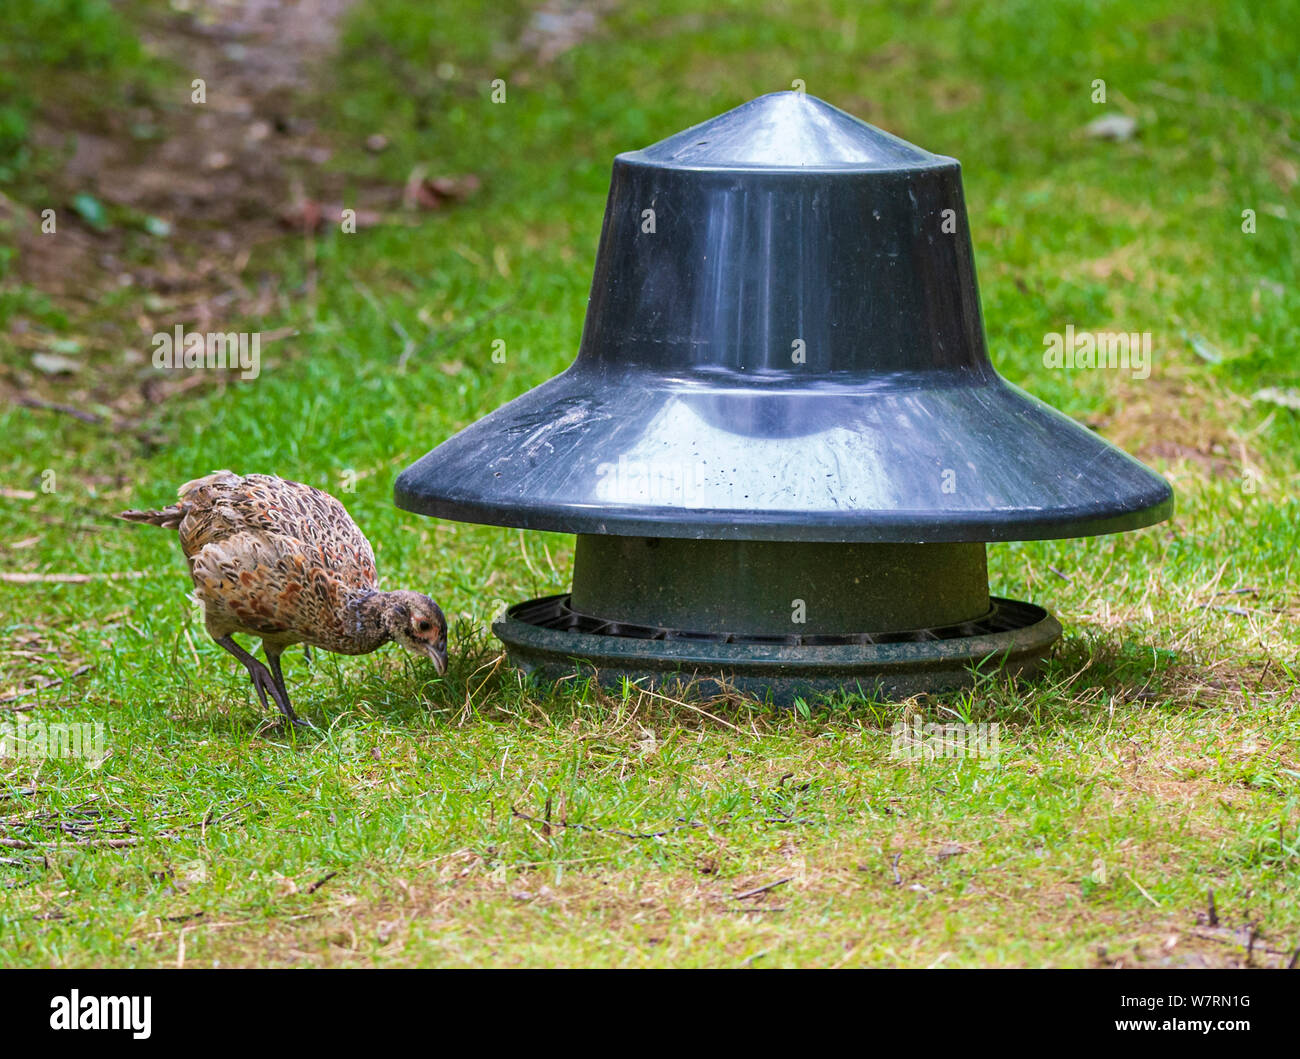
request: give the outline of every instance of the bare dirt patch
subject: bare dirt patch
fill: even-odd
[[[315,67],[333,47],[338,22],[350,0],[246,0],[238,4],[205,0],[186,11],[152,17],[141,32],[147,47],[175,70],[168,95],[125,112],[99,116],[96,126],[74,111],[48,111],[34,133],[37,145],[64,157],[50,197],[59,202],[79,193],[162,221],[172,234],[156,244],[153,264],[136,266],[122,258],[128,243],[122,231],[97,231],[70,215],[56,239],[27,235],[18,274],[54,294],[87,297],[86,283],[116,283],[169,295],[210,287],[215,274],[238,275],[250,247],[281,232],[278,213],[287,205],[294,180],[337,188],[341,179],[321,168],[332,154],[328,140],[299,102]],[[207,262],[188,261],[186,250],[201,250]],[[196,102],[194,81],[203,81],[202,102]]]
[[[1197,476],[1236,480],[1249,470],[1260,467],[1259,453],[1229,425],[1240,416],[1230,405],[1245,403],[1243,399],[1216,386],[1205,372],[1173,369],[1143,380],[1120,379],[1116,384],[1111,404],[1114,411],[1099,417],[1089,424],[1104,433],[1109,441],[1147,462],[1186,463]]]
[[[311,109],[312,90],[323,79],[348,0],[192,0],[184,9],[144,16],[141,38],[169,71],[163,95],[122,111],[89,116],[75,107],[50,100],[34,131],[35,146],[58,164],[38,202],[0,198],[0,222],[8,221],[19,245],[14,277],[48,294],[74,321],[65,334],[55,335],[18,317],[1,338],[12,350],[4,389],[20,403],[119,429],[154,405],[222,379],[213,372],[177,376],[147,370],[151,335],[182,325],[193,332],[229,332],[238,321],[292,316],[293,302],[311,290],[288,290],[277,268],[267,268],[260,248],[295,232],[305,235],[339,221],[345,205],[354,211],[357,229],[385,222],[402,210],[434,210],[474,192],[478,182],[430,174],[412,186],[360,182],[330,163],[338,147]],[[71,206],[80,196],[100,205],[107,220],[95,225]],[[42,235],[39,213],[52,204],[57,210],[58,232]],[[262,333],[263,343],[292,332]],[[376,138],[366,149],[381,150],[386,145]],[[119,309],[103,311],[107,299]]]

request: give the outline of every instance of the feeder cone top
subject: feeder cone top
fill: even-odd
[[[955,164],[952,159],[932,154],[864,122],[815,97],[795,92],[780,92],[761,96],[717,117],[683,131],[642,150],[620,155],[621,160],[653,165],[708,169],[811,169],[844,168],[854,170],[902,169]]]
[[[1130,529],[1161,521],[1172,511],[1172,492],[1165,480],[1082,426],[1001,379],[986,350],[959,164],[901,141],[811,96],[769,94],[645,149],[616,157],[581,345],[572,367],[445,441],[398,477],[396,503],[407,510],[448,519],[573,533],[706,539],[922,543],[992,541],[1081,536]],[[1043,353],[1039,336],[1025,336],[1034,361]]]

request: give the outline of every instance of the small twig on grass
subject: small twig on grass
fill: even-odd
[[[94,839],[79,839],[71,842],[55,843],[37,843],[22,839],[0,838],[0,846],[17,849],[46,849],[69,846],[85,848],[124,848],[137,845],[140,840],[137,836],[126,838]],[[173,837],[161,835],[157,837]]]
[[[653,698],[657,698],[672,705],[684,707],[711,719],[738,733],[742,733],[741,729],[722,718],[682,700],[673,698],[651,689],[645,688],[639,690]]]
[[[503,651],[492,660],[480,666],[471,673],[466,683],[466,699],[458,723],[458,727],[463,726],[468,719],[473,709],[473,697],[479,693],[500,667],[506,657]],[[491,666],[490,671],[472,692],[468,686],[475,676],[485,668]]]
[[[79,667],[66,677],[46,678],[43,682],[36,685],[0,696],[0,704],[11,703],[44,690],[61,685],[68,679],[74,678],[84,674],[92,669],[91,665],[87,664]],[[12,712],[33,708],[22,706],[5,706],[3,712]]]
[[[117,835],[125,837],[83,837],[68,841],[34,841],[29,839],[0,837],[0,847],[18,849],[45,850],[73,847],[92,849],[103,848],[126,848],[135,846],[149,838],[161,841],[171,841],[180,838],[183,832],[198,827],[204,835],[208,825],[228,820],[252,802],[248,800],[240,803],[213,822],[211,809],[203,820],[168,828],[150,836],[130,835],[131,825],[126,823],[120,828],[111,831],[101,830],[100,835]],[[14,826],[54,828],[62,835],[79,835],[95,825],[88,821],[52,820],[47,813],[30,822],[13,818],[0,822],[0,826]],[[68,812],[74,812],[96,798],[92,797]],[[100,815],[97,810],[93,810],[94,815]]]
[[[253,919],[203,923],[203,930],[213,930],[250,925],[260,921]],[[296,915],[283,917],[281,922],[288,922],[306,919],[320,919],[320,913],[314,912]],[[155,939],[172,935],[170,930],[161,930],[132,936],[148,939]]]
[[[117,580],[145,578],[154,575],[148,571],[121,571],[94,573],[47,573],[19,571],[21,572],[0,572],[0,582],[22,584],[59,583],[78,584],[104,580]]]
[[[242,809],[252,804],[252,800],[248,799],[237,804],[234,808],[217,818],[213,819],[212,812],[215,807],[211,807],[199,823],[201,839],[206,837],[206,830],[208,826],[221,823],[231,818]],[[177,830],[181,830],[197,826],[192,823]]]
[[[1156,907],[1160,907],[1159,902],[1151,896],[1149,892],[1128,873],[1126,871],[1123,876],[1128,879],[1138,890],[1142,895]]]
[[[538,818],[522,812],[512,806],[511,811],[512,816],[533,823],[540,824],[549,833],[550,828],[558,827],[595,833],[610,834],[633,839],[643,839],[663,837],[679,831],[698,828],[703,826],[701,822],[687,821],[677,826],[654,832],[635,832],[614,828],[607,828],[589,824],[556,822]]]
[[[772,882],[741,893],[734,896],[734,900],[744,900],[758,896],[792,881],[794,877],[785,877]]]
[[[1246,947],[1248,961],[1253,951],[1270,955],[1284,957],[1291,956],[1291,967],[1296,965],[1296,955],[1300,955],[1300,948],[1293,954],[1265,945],[1256,945],[1264,936],[1258,930],[1258,924],[1249,924],[1232,932],[1226,927],[1217,928],[1224,933],[1228,933],[1227,937],[1195,930],[1189,932],[1192,937],[1235,948]]]
[[[109,422],[102,416],[71,405],[51,402],[24,394],[16,397],[15,401],[18,405],[29,408],[39,410],[51,411],[69,415],[84,422],[97,425]]]
[[[305,893],[310,894],[314,893],[340,873],[336,870],[328,873],[306,888]]]
[[[10,799],[24,797],[29,797],[36,794],[36,788],[32,787],[21,787],[8,791],[0,791],[0,800]]]

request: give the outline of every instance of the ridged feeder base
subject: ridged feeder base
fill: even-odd
[[[586,536],[578,537],[573,592],[515,604],[493,627],[514,665],[547,681],[593,674],[603,685],[618,686],[625,677],[647,686],[692,685],[706,693],[729,688],[783,705],[797,697],[844,691],[895,699],[969,684],[977,671],[1032,675],[1060,635],[1059,622],[1037,605],[989,596],[983,544],[842,544]]]

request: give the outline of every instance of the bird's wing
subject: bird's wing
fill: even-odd
[[[184,553],[192,560],[204,547],[236,534],[251,533],[276,534],[307,543],[311,562],[320,564],[353,589],[375,588],[377,577],[373,549],[338,499],[313,487],[267,475],[240,476],[224,471],[185,484],[180,491],[180,502],[186,513],[179,528]]]
[[[191,571],[198,596],[215,615],[223,615],[240,629],[265,636],[282,636],[328,645],[345,635],[346,605],[354,590],[320,562],[316,548],[292,537],[271,533],[234,533],[206,544],[191,557]]]

